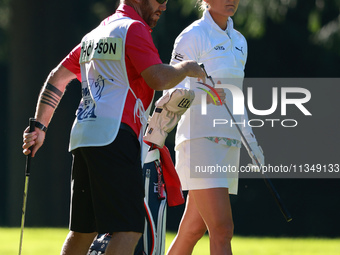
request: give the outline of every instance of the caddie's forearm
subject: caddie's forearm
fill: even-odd
[[[203,78],[204,74],[198,64],[194,61],[184,61],[172,66],[165,64],[159,64],[151,66],[144,70],[141,74],[144,79],[149,86],[155,90],[163,90],[170,89],[174,87],[182,81],[186,76],[193,77],[198,77]]]
[[[184,70],[181,70],[172,66],[165,64],[158,64],[149,67],[142,72],[141,75],[150,88],[151,88],[158,91],[169,89],[173,87],[183,80],[185,76],[184,74]]]
[[[167,81],[164,85],[165,89],[173,88],[175,86],[185,79],[187,77],[194,77],[198,78],[205,79],[205,75],[203,71],[197,62],[189,60],[185,61],[183,61],[172,66],[170,66],[169,72],[167,77],[165,77],[169,79]]]
[[[63,94],[63,93],[50,83],[46,82],[40,93],[38,101],[35,115],[35,119],[47,127],[48,126],[57,107],[60,101]]]
[[[61,65],[58,65],[55,69],[51,71],[40,93],[37,105],[35,116],[36,120],[38,121],[47,127],[50,122],[57,107],[64,93],[65,89],[67,85],[72,79],[76,78],[76,75],[71,72],[67,69]]]
[[[187,62],[181,62],[170,67],[169,72],[167,77],[165,78],[168,78],[166,83],[163,85],[167,88],[164,89],[169,89],[174,87],[184,80],[187,76],[191,76],[191,72],[190,68],[187,64]]]

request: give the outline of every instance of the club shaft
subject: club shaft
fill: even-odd
[[[243,143],[246,148],[250,153],[251,157],[255,162],[259,169],[262,174],[264,181],[270,192],[273,196],[280,210],[287,222],[291,221],[292,219],[291,215],[280,197],[279,194],[272,183],[267,174],[262,171],[262,166],[253,151],[243,133],[236,121],[230,110],[228,106],[227,106],[225,102],[224,105],[228,112],[231,117],[232,120],[241,136],[243,140]]]
[[[232,121],[236,124],[235,125],[243,140],[243,143],[246,148],[250,153],[252,158],[255,162],[259,169],[262,174],[264,181],[270,192],[273,196],[280,210],[287,222],[291,221],[292,219],[291,215],[286,207],[283,202],[274,186],[269,178],[265,172],[261,171],[262,170],[262,166],[253,151],[243,133],[236,121],[234,117],[226,103],[224,103],[224,105],[228,112],[231,117]]]
[[[29,175],[26,175],[25,180],[25,185],[23,199],[22,215],[21,222],[21,233],[20,238],[19,251],[19,255],[21,255],[22,248],[23,236],[25,221],[25,216],[27,200],[27,196],[29,180]]]

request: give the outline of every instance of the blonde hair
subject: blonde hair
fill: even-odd
[[[208,4],[203,0],[197,0],[196,5],[197,7],[198,5],[199,10],[200,10],[204,11],[208,6]]]

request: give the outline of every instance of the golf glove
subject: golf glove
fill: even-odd
[[[162,148],[164,146],[165,140],[167,136],[174,128],[177,124],[180,119],[182,114],[188,109],[194,99],[194,93],[192,90],[184,89],[174,89],[176,90],[167,91],[155,104],[155,109],[152,116],[149,121],[144,138],[145,141],[148,141]]]

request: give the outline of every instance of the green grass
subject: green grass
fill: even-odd
[[[233,251],[234,255],[340,255],[340,239],[308,238],[283,238],[245,237],[235,236],[232,242]],[[68,229],[52,228],[25,228],[24,234],[22,255],[50,255],[59,254],[64,240],[68,232]],[[19,250],[20,228],[0,228],[0,255],[17,255]],[[193,255],[209,255],[209,238],[206,236],[199,241],[194,250]],[[174,233],[167,233],[166,247],[168,248],[175,235]]]
[[[51,228],[25,228],[24,233],[22,249],[22,255],[39,255],[46,254],[51,255],[56,254],[60,254],[60,250],[68,231],[67,229]],[[17,255],[19,250],[19,246],[20,236],[21,231],[20,228],[0,228],[0,255]]]

